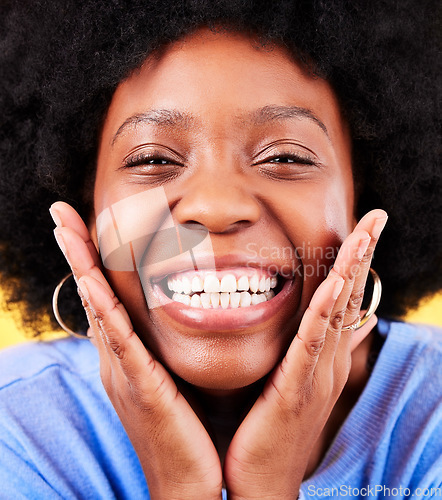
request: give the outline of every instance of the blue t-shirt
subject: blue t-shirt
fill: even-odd
[[[53,342],[25,344],[0,352],[0,499],[16,500],[23,499],[149,499],[145,479],[135,452],[101,384],[96,350],[87,340],[65,339]],[[387,337],[371,376],[363,392],[314,475],[302,484],[300,497],[306,499],[343,498],[442,498],[442,331],[433,328],[379,320],[378,329]]]

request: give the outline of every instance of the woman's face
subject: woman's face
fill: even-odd
[[[112,288],[126,307],[137,332],[147,347],[173,372],[190,383],[205,389],[233,389],[251,384],[267,374],[283,356],[315,291],[336,256],[336,250],[354,226],[354,192],[349,135],[334,93],[326,81],[308,75],[282,47],[263,48],[252,39],[236,33],[214,34],[208,30],[201,30],[146,60],[145,64],[117,88],[104,123],[98,158],[94,206],[97,219],[93,229]]]

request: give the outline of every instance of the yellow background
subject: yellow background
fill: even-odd
[[[442,327],[442,293],[440,295],[424,304],[417,310],[408,315],[407,320],[411,322],[428,323],[438,325]],[[30,339],[26,337],[20,330],[12,314],[6,312],[0,311],[0,348],[19,343],[29,341]]]

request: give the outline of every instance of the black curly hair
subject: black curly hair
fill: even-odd
[[[375,267],[382,278],[384,293],[379,314],[398,318],[422,298],[442,288],[441,173],[440,164],[441,2],[430,0],[296,0],[56,0],[3,0],[0,5],[0,250],[1,284],[10,303],[21,303],[25,325],[38,332],[42,327],[41,319],[48,311],[54,286],[68,271],[65,261],[54,241],[48,207],[60,198],[74,205],[86,220],[90,212],[98,134],[113,93],[120,82],[142,63],[149,53],[203,26],[243,31],[259,36],[263,43],[282,43],[318,75],[328,80],[335,90],[352,133],[354,165],[362,175],[357,211],[359,216],[374,208],[384,208],[390,215],[389,223],[376,252]]]

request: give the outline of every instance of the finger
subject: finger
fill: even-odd
[[[346,325],[356,321],[360,311],[364,294],[365,287],[375,248],[381,233],[384,228],[388,218],[387,214],[383,211],[377,210],[371,212],[364,217],[357,226],[357,229],[366,230],[370,235],[371,239],[366,251],[360,262],[359,268],[356,275],[353,288],[348,302],[344,320]]]
[[[370,235],[370,242],[360,262],[355,278],[344,316],[343,324],[347,326],[355,323],[361,315],[361,307],[367,280],[375,248],[381,233],[386,223],[388,218],[385,212],[377,210],[366,215],[360,222],[357,227],[358,231],[361,227],[367,229]],[[340,360],[349,359],[351,353],[368,334],[372,328],[365,327],[356,333],[354,330],[345,330],[342,335],[336,356],[336,360],[339,364]]]
[[[360,264],[366,252],[371,240],[369,233],[358,228],[353,231],[345,240],[340,249],[333,268],[338,274],[344,278],[345,284],[341,293],[334,306],[334,312],[332,316],[334,321],[331,327],[336,330],[340,331],[343,326],[349,324],[345,321],[351,320],[356,318],[346,315],[348,305],[351,294],[353,290],[355,281],[359,271]]]
[[[57,227],[69,227],[75,231],[84,241],[89,251],[92,258],[97,266],[100,267],[101,261],[95,245],[91,239],[89,231],[87,227],[77,212],[69,205],[63,202],[56,202],[51,206],[49,210],[54,221]]]
[[[345,281],[336,273],[332,271],[316,290],[307,309],[304,314],[297,334],[294,338],[280,366],[280,373],[274,375],[275,386],[280,394],[285,394],[298,390],[300,386],[310,385],[316,365],[325,345],[332,312],[337,298],[341,292]]]
[[[100,373],[102,380],[108,379],[111,372],[111,360],[104,343],[102,339],[102,335],[101,328],[91,308],[88,300],[82,291],[80,287],[78,287],[78,293],[81,299],[86,315],[88,322],[90,326],[87,332],[87,335],[91,342],[96,347],[99,354],[100,362]]]
[[[115,364],[115,351],[111,349],[107,336],[107,332],[104,327],[104,317],[108,314],[108,325],[112,325],[112,329],[116,332],[114,336],[122,335],[127,338],[132,331],[132,326],[123,315],[118,314],[119,310],[113,299],[109,294],[108,290],[96,285],[98,281],[91,277],[84,275],[78,280],[78,286],[88,318],[89,323],[99,350],[100,356],[104,361],[107,356],[109,362]],[[92,306],[91,294],[91,290],[95,301]]]
[[[81,277],[87,275],[99,281],[104,288],[125,317],[128,322],[129,320],[126,310],[122,307],[118,299],[101,271],[97,266],[83,238],[73,229],[69,227],[61,227],[54,230],[55,237],[70,266],[77,284]]]
[[[77,282],[84,275],[88,274],[90,275],[102,283],[102,285],[108,289],[109,293],[111,293],[111,289],[100,269],[97,265],[94,258],[91,254],[87,245],[83,238],[73,229],[69,227],[62,227],[54,229],[54,234],[57,242],[71,268],[72,271]]]
[[[79,281],[79,286],[83,295],[89,303],[95,319],[99,326],[100,339],[108,353],[113,370],[120,370],[131,392],[136,392],[143,404],[149,407],[156,406],[160,401],[164,404],[167,400],[176,397],[176,387],[166,370],[154,358],[147,350],[128,322],[100,282],[89,276],[83,276]]]
[[[368,246],[358,265],[355,268],[356,272],[354,281],[344,314],[343,326],[347,326],[355,324],[361,316],[361,307],[365,289],[368,274],[376,244],[388,218],[385,212],[380,210],[375,210],[366,215],[355,228],[355,232],[363,231],[367,231],[370,236],[370,241]],[[350,370],[352,361],[351,354],[370,332],[373,327],[376,323],[376,318],[357,331],[351,329],[342,331],[337,349],[336,350],[334,362],[334,377],[344,383],[347,379]]]
[[[376,325],[378,320],[377,316],[373,315],[364,325],[351,333],[350,338],[350,352],[353,352],[356,348],[367,336]],[[340,354],[340,347],[337,355],[337,359],[339,358]]]

